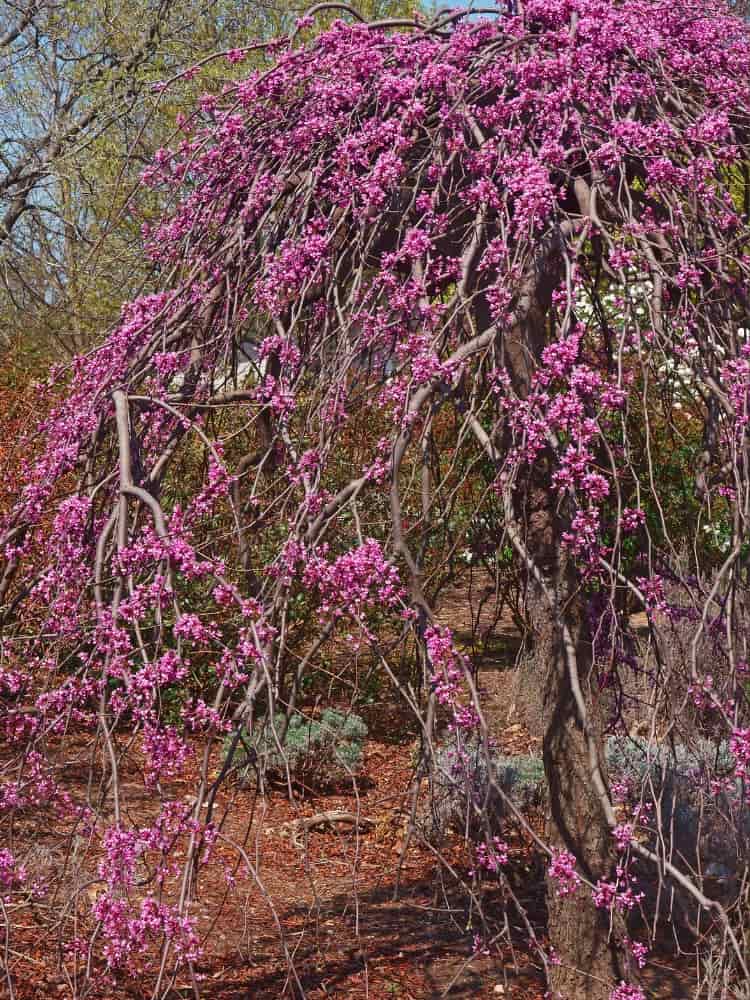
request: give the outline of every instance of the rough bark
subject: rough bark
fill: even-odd
[[[527,718],[542,736],[545,773],[548,785],[547,837],[551,846],[574,854],[580,875],[592,884],[611,874],[615,860],[614,845],[600,797],[595,789],[584,723],[573,691],[570,664],[562,636],[565,627],[573,640],[579,680],[586,705],[586,726],[599,748],[599,765],[606,782],[606,768],[603,749],[603,715],[597,702],[596,683],[587,626],[585,600],[575,573],[560,546],[562,524],[551,506],[551,491],[540,482],[527,493],[525,516],[531,555],[541,571],[541,581],[529,577],[526,600],[530,631],[529,651],[523,660],[519,677],[519,702]],[[607,1000],[615,983],[625,977],[621,964],[622,926],[612,925],[609,912],[595,908],[590,889],[583,884],[574,895],[560,897],[555,883],[549,879],[547,893],[549,940],[560,964],[551,965],[549,986],[554,1000]]]

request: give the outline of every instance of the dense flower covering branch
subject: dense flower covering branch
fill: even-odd
[[[442,13],[434,22],[374,26],[342,19],[307,44],[283,38],[268,48],[269,66],[201,102],[174,149],[161,151],[142,181],[175,193],[177,208],[144,236],[148,257],[167,279],[164,288],[130,303],[100,349],[50,376],[61,396],[41,425],[44,446],[29,463],[19,501],[4,527],[6,626],[0,675],[2,733],[14,756],[0,787],[3,824],[20,815],[55,815],[68,832],[82,823],[104,852],[94,904],[81,892],[60,926],[72,963],[94,951],[108,968],[136,971],[144,948],[161,948],[160,990],[168,962],[194,963],[202,934],[189,907],[213,835],[201,812],[215,793],[211,749],[242,723],[296,705],[316,651],[335,634],[381,657],[385,640],[414,644],[424,665],[423,722],[429,740],[437,722],[466,740],[484,727],[465,653],[436,617],[437,581],[459,543],[448,536],[452,499],[474,475],[486,486],[464,524],[475,551],[492,559],[509,545],[523,581],[531,630],[549,620],[580,748],[584,782],[611,838],[596,858],[551,833],[550,898],[594,922],[609,913],[617,967],[577,996],[638,997],[637,963],[617,920],[640,903],[634,864],[659,872],[724,928],[729,967],[745,963],[729,918],[659,840],[647,847],[631,834],[645,815],[642,804],[622,823],[598,758],[605,727],[621,727],[624,693],[643,678],[657,727],[664,699],[691,704],[705,733],[731,740],[731,770],[721,775],[738,816],[747,804],[747,552],[750,499],[748,298],[750,233],[746,211],[750,116],[750,40],[742,23],[711,4],[654,0],[532,0],[481,19]],[[72,731],[86,733],[106,761],[101,800],[84,804],[66,790],[61,750]],[[688,545],[666,460],[676,441],[689,451],[696,517],[718,527]],[[121,772],[136,760],[161,807],[150,826],[132,827]],[[22,896],[31,873],[7,851],[0,876],[3,893]],[[498,874],[507,864],[506,841],[493,838],[475,853],[475,865]],[[634,655],[633,612],[645,612],[653,644],[645,665]],[[549,976],[559,994],[577,958],[564,954]],[[170,798],[172,782],[195,775],[189,806]],[[663,659],[679,632],[686,653],[677,670]],[[135,892],[139,860],[149,857],[146,893]],[[91,930],[87,945],[73,947],[79,920]]]

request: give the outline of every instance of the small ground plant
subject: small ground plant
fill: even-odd
[[[250,733],[243,728],[238,742],[231,736],[224,741],[224,759],[234,744],[232,765],[243,784],[251,779],[256,767],[273,777],[286,778],[287,773],[292,780],[317,785],[335,784],[356,775],[362,766],[364,744],[367,736],[367,726],[358,715],[325,709],[316,720],[296,712],[286,725],[286,716],[279,714]]]
[[[670,844],[682,864],[709,877],[730,878],[737,869],[750,837],[750,814],[741,780],[733,776],[733,760],[727,740],[715,743],[701,737],[690,743],[654,744],[640,738],[610,737],[605,747],[609,779],[624,815],[637,815],[639,834],[654,847],[659,839]],[[506,756],[492,749],[489,755],[475,744],[459,745],[451,739],[442,745],[437,753],[433,793],[423,817],[423,830],[429,839],[442,839],[450,829],[481,839],[488,830],[497,833],[513,806],[522,812],[546,804],[547,790],[542,757],[537,755]]]

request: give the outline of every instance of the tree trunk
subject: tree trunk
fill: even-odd
[[[595,788],[586,734],[572,685],[571,664],[564,642],[565,627],[575,650],[574,663],[585,703],[586,724],[597,745],[600,771],[606,782],[602,717],[593,668],[584,597],[575,572],[560,545],[562,527],[551,507],[551,491],[544,486],[529,492],[529,503],[525,513],[530,553],[540,571],[540,580],[529,574],[527,586],[527,606],[533,646],[522,665],[519,680],[519,699],[543,740],[544,767],[548,785],[547,839],[552,847],[575,855],[578,874],[594,885],[600,877],[609,877],[614,867],[615,850],[603,806]],[[607,1000],[615,984],[625,977],[619,958],[624,930],[621,924],[612,924],[610,912],[596,909],[589,886],[581,885],[573,895],[559,896],[557,882],[548,878],[547,897],[550,942],[558,963],[551,966],[549,984],[553,1000]]]
[[[525,482],[516,480],[505,497],[506,520],[525,570],[527,619],[531,627],[531,647],[519,671],[518,704],[533,733],[542,735],[545,773],[548,785],[547,840],[553,848],[570,852],[576,859],[578,872],[590,883],[611,875],[615,857],[614,845],[602,803],[596,790],[582,714],[573,690],[571,666],[575,669],[584,704],[585,724],[597,747],[599,770],[606,783],[601,695],[597,690],[586,612],[586,597],[578,573],[562,543],[563,533],[571,527],[552,484],[555,456],[538,454]],[[582,884],[573,896],[559,897],[556,884],[549,879],[547,888],[550,942],[559,963],[550,967],[550,990],[553,1000],[608,1000],[613,987],[625,976],[620,968],[618,943],[625,934],[620,923],[595,907],[590,888]],[[526,291],[529,303],[521,323],[504,338],[505,361],[515,392],[524,399],[530,391],[535,363],[539,362],[548,339],[548,320],[552,289],[560,279],[563,268],[555,247],[549,246],[546,256],[529,276]]]

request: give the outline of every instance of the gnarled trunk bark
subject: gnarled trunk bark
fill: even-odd
[[[525,572],[527,613],[532,646],[522,665],[519,695],[531,722],[530,729],[542,736],[545,773],[548,785],[547,839],[552,847],[575,855],[578,872],[591,884],[613,872],[615,853],[607,814],[608,796],[604,750],[602,702],[598,695],[586,611],[586,596],[573,559],[563,545],[563,535],[571,527],[552,480],[556,460],[551,452],[536,455],[525,479],[506,483],[504,497],[506,526]],[[555,883],[548,881],[549,936],[558,964],[550,965],[550,991],[555,1000],[608,1000],[613,987],[625,977],[621,966],[623,927],[607,912],[596,909],[590,889],[583,884],[573,896],[559,896]],[[543,248],[523,292],[527,300],[516,327],[505,335],[503,343],[505,363],[517,396],[526,399],[532,387],[534,371],[550,338],[548,327],[553,289],[564,271],[559,246],[552,240]]]
[[[527,526],[527,553],[536,570],[529,568],[526,601],[531,634],[531,647],[522,664],[519,685],[520,700],[543,739],[544,768],[548,785],[547,840],[553,848],[574,854],[579,874],[592,884],[611,875],[615,860],[614,843],[591,761],[590,740],[597,746],[596,763],[606,784],[602,707],[598,698],[584,596],[577,575],[560,543],[563,527],[552,508],[552,492],[546,485],[530,490],[524,515]],[[556,958],[550,969],[550,989],[555,1000],[607,1000],[614,986],[625,976],[621,965],[623,926],[612,922],[610,912],[596,909],[589,886],[581,885],[573,895],[559,896],[557,882],[548,878],[547,897],[550,942]],[[584,719],[575,690],[577,684],[584,703]]]

